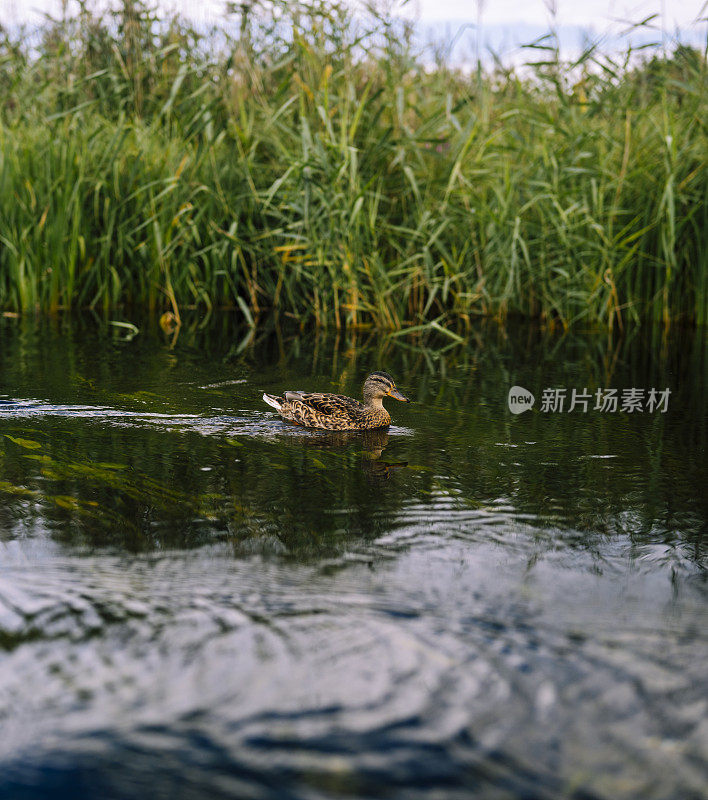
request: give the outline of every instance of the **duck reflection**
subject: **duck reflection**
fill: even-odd
[[[387,480],[394,470],[407,467],[408,462],[389,462],[382,459],[383,452],[389,441],[389,435],[386,429],[378,429],[363,432],[358,435],[363,444],[362,461],[361,466],[368,478]]]
[[[305,430],[297,426],[305,446],[340,448],[351,446],[361,448],[361,468],[370,480],[387,480],[396,469],[401,469],[408,466],[408,462],[390,462],[382,459],[383,452],[389,443],[389,435],[388,428],[384,428],[356,431],[317,431]]]

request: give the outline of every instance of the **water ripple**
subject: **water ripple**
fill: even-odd
[[[151,427],[166,431],[180,432],[191,431],[207,436],[216,435],[238,435],[259,438],[295,437],[322,443],[338,434],[340,445],[348,432],[335,432],[311,430],[283,422],[270,411],[239,410],[234,413],[212,414],[183,414],[143,411],[135,411],[110,407],[76,404],[56,404],[35,400],[0,399],[0,414],[12,415],[13,420],[28,419],[39,417],[55,417],[72,419],[99,420],[115,427]],[[404,427],[392,425],[385,430],[389,436],[410,436],[414,432]]]
[[[461,542],[452,541],[433,557],[461,565],[447,585],[434,585],[425,575],[436,568],[429,551],[417,548],[371,572],[365,563],[353,561],[334,577],[319,567],[290,567],[257,559],[233,562],[225,545],[190,553],[137,558],[95,557],[67,560],[51,556],[41,568],[9,564],[0,578],[0,647],[1,792],[19,781],[47,790],[47,774],[81,776],[91,791],[117,796],[148,791],[155,773],[175,771],[183,785],[225,797],[239,785],[242,796],[264,797],[285,778],[293,797],[325,797],[341,791],[368,796],[383,779],[399,797],[433,797],[432,787],[448,786],[453,797],[475,786],[493,796],[566,797],[577,748],[587,747],[590,796],[611,797],[617,789],[610,766],[630,753],[640,767],[631,796],[661,797],[669,779],[662,772],[662,751],[685,766],[680,782],[688,798],[706,775],[697,765],[708,754],[703,736],[706,637],[685,635],[706,620],[685,616],[673,626],[647,617],[643,604],[628,605],[626,622],[609,629],[600,607],[596,626],[584,625],[581,639],[573,632],[577,609],[571,600],[560,615],[555,605],[577,578],[562,581],[550,594],[542,574],[512,594],[501,594],[498,575],[515,567],[500,568],[494,543],[478,551],[473,562]],[[653,710],[671,736],[656,738]],[[497,575],[490,575],[485,563],[496,559]],[[606,578],[596,590],[605,593],[612,584]]]

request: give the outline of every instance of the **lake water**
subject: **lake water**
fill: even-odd
[[[39,321],[0,318],[0,796],[11,798],[487,798],[703,798],[708,788],[708,405],[708,347],[705,332],[552,335],[528,326],[479,325],[463,339],[418,339],[371,333],[332,336],[272,330],[251,336],[225,316],[210,324],[188,321],[176,337],[144,324],[138,336],[92,319]],[[311,432],[280,422],[260,394],[298,388],[359,395],[364,376],[375,368],[390,371],[412,404],[388,403],[394,422],[388,431],[349,435]],[[596,388],[670,389],[667,411],[602,412],[593,408]],[[533,392],[535,407],[512,416],[506,396],[514,384]],[[542,410],[543,389],[567,387],[565,411]],[[594,394],[587,411],[566,411],[572,388]]]

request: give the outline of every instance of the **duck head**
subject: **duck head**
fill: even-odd
[[[363,396],[366,403],[370,405],[381,405],[383,397],[390,397],[403,402],[410,402],[396,387],[393,379],[387,372],[373,372],[367,377],[363,387]]]

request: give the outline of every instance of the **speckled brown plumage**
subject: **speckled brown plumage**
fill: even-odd
[[[283,419],[308,427],[332,430],[353,430],[381,428],[390,424],[392,418],[382,404],[383,397],[390,397],[406,402],[410,402],[396,388],[393,380],[387,372],[373,372],[367,378],[363,387],[364,403],[343,395],[294,391],[286,391],[283,396],[263,395],[264,401],[278,410]]]

